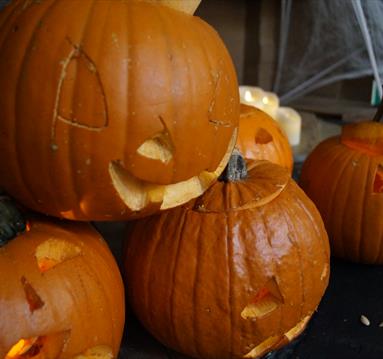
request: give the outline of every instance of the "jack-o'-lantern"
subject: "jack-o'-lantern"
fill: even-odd
[[[108,359],[117,358],[124,325],[124,288],[118,268],[106,244],[98,233],[87,224],[44,219],[32,217],[28,221],[28,229],[11,240],[15,233],[24,229],[23,221],[3,199],[0,204],[0,357],[7,359],[90,359],[97,358]]]
[[[155,1],[51,0],[39,1],[15,0],[0,13],[0,134],[0,159],[2,166],[0,185],[26,206],[47,214],[76,220],[106,220],[129,219],[176,206],[201,194],[218,176],[223,169],[234,146],[239,114],[239,97],[235,71],[230,57],[218,34],[201,19]],[[174,6],[191,3],[164,1]]]
[[[307,194],[315,203],[321,214],[328,232],[333,254],[338,257],[356,262],[375,264],[383,264],[383,124],[375,121],[369,121],[345,125],[340,136],[329,138],[318,145],[308,157],[303,165],[300,184]]]
[[[328,239],[320,215],[313,204],[291,178],[287,170],[266,161],[249,162],[249,171],[247,175],[243,165],[236,166],[234,154],[228,169],[229,176],[210,187],[202,197],[185,205],[136,222],[130,229],[125,260],[129,296],[133,309],[146,328],[160,341],[171,348],[196,358],[256,358],[289,342],[302,332],[318,305],[328,283],[329,273],[329,250]],[[231,171],[230,167],[237,168],[241,171]]]
[[[276,121],[263,111],[252,106],[241,104],[240,109],[240,117],[238,135],[236,146],[246,159],[261,160],[267,160],[286,168],[291,172],[293,167],[293,156],[291,147],[289,143],[288,139]]]

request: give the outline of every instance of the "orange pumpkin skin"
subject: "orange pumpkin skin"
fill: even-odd
[[[341,136],[328,139],[319,144],[309,156],[303,165],[300,185],[316,205],[321,214],[328,232],[333,255],[350,261],[374,264],[383,264],[383,223],[381,219],[383,215],[383,124],[372,122],[363,122],[363,123],[344,126]]]
[[[245,158],[256,160],[267,160],[271,162],[282,166],[292,172],[293,166],[293,156],[291,147],[286,136],[281,129],[276,121],[271,118],[271,117],[261,110],[251,106],[241,104],[240,111],[240,117],[238,135],[236,146]]]
[[[107,220],[128,219],[153,213],[162,209],[177,205],[183,201],[176,201],[161,207],[167,192],[177,192],[178,188],[166,188],[171,184],[177,184],[194,178],[203,188],[183,200],[188,200],[200,194],[217,176],[215,172],[228,149],[239,119],[239,97],[235,71],[230,57],[218,34],[201,19],[158,4],[141,1],[65,0],[21,1],[15,0],[0,13],[0,87],[3,93],[0,99],[0,159],[2,166],[0,185],[25,205],[35,210],[55,216],[80,220]],[[125,182],[132,192],[141,192],[141,199],[127,206],[116,189],[116,181]],[[112,176],[116,171],[124,174]]]
[[[9,354],[21,343],[21,339],[32,341],[40,348],[33,358],[44,359],[63,359],[76,358],[82,353],[81,359],[87,358],[89,352],[103,353],[102,358],[117,358],[124,325],[124,290],[122,280],[116,263],[106,244],[98,233],[89,225],[81,223],[58,222],[39,219],[30,219],[30,229],[0,248],[0,357],[8,359],[31,358],[28,354],[21,356]]]
[[[153,217],[138,221],[132,226],[127,245],[125,264],[129,297],[133,308],[144,325],[155,337],[166,345],[193,357],[223,359],[227,358],[258,357],[290,341],[301,332],[317,307],[328,283],[329,273],[329,255],[328,240],[321,218],[315,207],[299,187],[293,182],[285,169],[265,161],[259,161],[250,172],[246,180],[231,183],[217,182],[200,198],[188,204]]]

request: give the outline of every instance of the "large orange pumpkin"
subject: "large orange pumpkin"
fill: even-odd
[[[1,186],[30,208],[55,216],[81,220],[106,220],[127,219],[148,214],[178,205],[202,193],[222,171],[235,142],[235,131],[239,116],[239,97],[235,71],[230,57],[218,34],[201,19],[153,1],[54,0],[36,1],[15,0],[0,13],[0,119],[0,161],[2,165]]]
[[[15,217],[15,224],[5,225],[3,219],[8,216],[0,206],[0,290],[0,357],[7,359],[86,359],[99,358],[108,359],[117,358],[124,325],[124,288],[118,268],[106,244],[98,233],[87,224],[61,222],[35,218],[30,218],[28,231],[5,243],[6,236],[20,228],[20,219]]]
[[[267,160],[280,165],[288,169],[291,174],[293,166],[293,156],[291,147],[286,136],[276,121],[264,112],[252,106],[241,104],[240,111],[240,116],[238,136],[236,146],[244,156],[245,158],[250,159]]]
[[[314,202],[320,211],[330,238],[332,253],[336,256],[356,262],[383,264],[383,124],[377,122],[369,121],[343,126],[341,136],[329,138],[318,145],[309,156],[303,165],[300,183],[303,189]]]
[[[281,167],[265,161],[259,161],[251,164],[247,178],[237,181],[217,182],[200,198],[183,206],[137,222],[130,231],[125,260],[129,296],[132,306],[140,320],[155,337],[166,345],[193,357],[204,358],[256,358],[290,341],[301,332],[316,309],[328,283],[329,273],[329,255],[328,240],[321,218],[314,205],[290,177],[289,173]]]

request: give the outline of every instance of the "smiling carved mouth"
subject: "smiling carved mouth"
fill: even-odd
[[[155,204],[163,210],[175,207],[187,202],[192,199],[202,195],[205,191],[219,176],[226,166],[236,142],[237,130],[235,130],[231,139],[226,153],[215,171],[211,172],[207,171],[203,171],[199,174],[187,180],[167,185],[154,184],[137,178],[126,170],[120,161],[112,161],[109,165],[109,173],[114,187],[121,199],[131,211],[140,211],[151,204]]]

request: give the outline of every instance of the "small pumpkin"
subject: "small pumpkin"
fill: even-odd
[[[240,118],[237,142],[236,146],[244,156],[245,158],[250,159],[267,160],[286,168],[291,174],[293,166],[293,156],[291,147],[289,143],[288,139],[276,121],[263,111],[252,106],[241,104],[240,109]]]
[[[321,214],[328,232],[333,255],[350,261],[374,264],[383,264],[383,194],[383,124],[375,121],[367,121],[358,123],[345,125],[340,136],[329,138],[318,145],[307,158],[302,168],[300,184],[307,194],[315,203]]]
[[[130,229],[125,259],[125,267],[130,301],[136,314],[143,324],[159,341],[176,350],[195,358],[256,358],[290,341],[302,332],[318,305],[328,283],[329,273],[329,252],[327,235],[319,214],[313,204],[282,167],[263,161],[250,162],[247,177],[243,160],[233,155],[231,163],[236,170],[215,184],[199,198],[181,207],[164,212],[157,216],[137,221]]]
[[[124,288],[118,268],[106,244],[101,237],[90,225],[82,223],[72,223],[31,217],[28,221],[27,230],[12,239],[9,231],[1,231],[0,239],[0,357],[7,359],[44,359],[69,358],[86,359],[99,358],[108,359],[117,358],[124,322]],[[9,214],[15,210],[11,205],[1,200],[0,205],[0,222],[7,216],[7,227],[21,230],[25,225],[20,214],[10,218]],[[2,223],[1,228],[6,228]]]
[[[119,220],[148,215],[181,204],[201,194],[222,172],[234,147],[239,114],[239,98],[236,74],[229,54],[217,33],[199,18],[153,1],[56,0],[34,1],[15,0],[0,13],[0,88],[3,94],[0,98],[0,160],[2,167],[0,185],[27,207],[54,216],[80,220]],[[165,1],[169,4],[194,9],[195,1]]]

